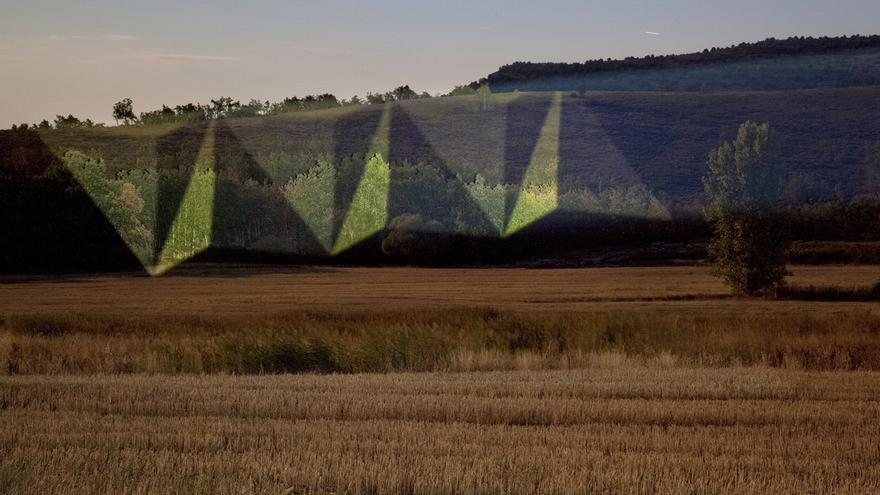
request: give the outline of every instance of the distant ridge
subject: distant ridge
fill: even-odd
[[[639,71],[655,69],[683,69],[702,66],[806,55],[822,55],[859,50],[880,49],[880,35],[855,35],[836,37],[792,37],[782,40],[773,38],[751,43],[742,43],[725,47],[717,47],[687,54],[651,55],[643,57],[628,57],[622,60],[604,59],[589,60],[582,63],[525,62],[520,61],[505,65],[486,77],[471,83],[471,87],[476,88],[483,84],[488,84],[495,89],[508,90],[513,84],[549,79],[572,78],[621,72]]]

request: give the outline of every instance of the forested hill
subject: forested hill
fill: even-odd
[[[862,36],[856,35],[837,37],[794,37],[782,40],[771,38],[762,41],[708,49],[693,53],[638,57],[630,57],[620,60],[605,59],[589,60],[583,63],[551,63],[517,62],[503,66],[497,71],[470,85],[475,88],[486,83],[495,91],[531,90],[535,91],[558,90],[634,90],[641,91],[786,90],[862,86],[880,84],[880,35]]]

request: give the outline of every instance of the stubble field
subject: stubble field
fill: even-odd
[[[72,276],[62,279],[6,278],[0,290],[0,493],[340,493],[409,494],[462,493],[878,493],[880,482],[880,304],[873,302],[746,300],[727,297],[723,287],[701,267],[573,270],[451,270],[327,268],[230,270],[202,265],[156,279],[124,275]],[[791,284],[854,287],[876,283],[879,267],[794,267]]]

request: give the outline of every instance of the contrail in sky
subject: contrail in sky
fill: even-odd
[[[644,34],[655,36],[660,36],[661,34],[662,33],[650,31],[645,31]]]

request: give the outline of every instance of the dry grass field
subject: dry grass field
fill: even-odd
[[[809,493],[874,494],[880,488],[880,303],[866,302],[735,299],[703,267],[564,270],[364,268],[223,268],[202,265],[184,268],[160,279],[118,274],[56,277],[6,277],[0,284],[0,493],[227,493],[352,494]],[[877,282],[880,266],[793,267],[792,286],[865,287]]]
[[[727,288],[704,267],[655,267],[567,269],[470,269],[307,267],[236,267],[199,265],[185,266],[162,277],[123,275],[74,275],[58,277],[0,277],[0,315],[68,315],[73,314],[121,316],[264,315],[295,311],[338,312],[412,311],[469,307],[488,307],[515,312],[622,310],[629,312],[653,309],[738,314],[745,312],[840,312],[874,307],[866,304],[781,303],[777,301],[729,299]],[[789,281],[793,286],[866,286],[880,281],[880,266],[795,266]]]
[[[605,367],[572,371],[214,377],[0,377],[0,486],[2,493],[110,493],[481,494],[682,493],[871,494],[880,491],[880,375],[871,372],[813,373],[752,368],[722,369],[667,369],[610,362]]]

